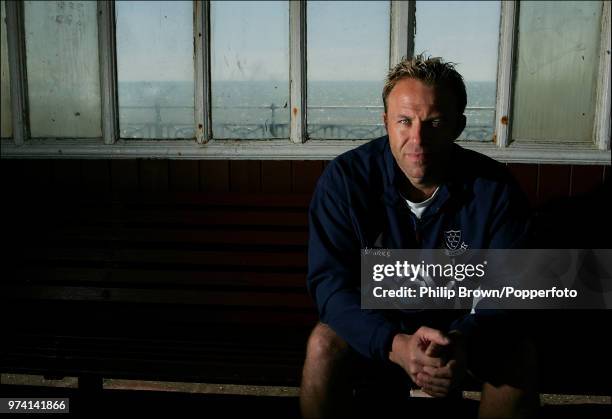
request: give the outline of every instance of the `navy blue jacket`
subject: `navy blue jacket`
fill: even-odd
[[[387,135],[343,154],[332,161],[319,179],[309,210],[308,289],[318,308],[321,321],[327,324],[356,350],[368,358],[387,361],[393,338],[402,328],[386,311],[360,309],[360,254],[362,248],[441,248],[445,246],[444,231],[461,230],[461,240],[472,249],[521,247],[526,234],[528,207],[524,198],[512,177],[502,164],[481,154],[453,145],[448,179],[440,188],[434,200],[418,221],[399,192],[401,183],[406,181],[391,152]],[[402,313],[404,324],[411,321],[410,314]]]

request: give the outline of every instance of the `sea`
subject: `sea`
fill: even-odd
[[[220,139],[260,139],[289,138],[289,85],[287,81],[213,81],[211,86],[212,96],[212,121],[213,137]],[[382,118],[383,107],[381,95],[383,83],[376,81],[310,81],[307,87],[307,125],[309,139],[360,139],[375,138],[385,134]],[[195,134],[194,101],[194,83],[182,81],[131,81],[119,83],[120,130],[122,138],[193,138]],[[466,112],[467,126],[460,139],[473,141],[491,141],[493,133],[496,85],[494,81],[467,81],[468,108]]]

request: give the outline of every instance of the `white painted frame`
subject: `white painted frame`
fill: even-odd
[[[495,123],[495,136],[494,143],[500,148],[504,148],[509,145],[511,136],[511,125],[509,122],[511,118],[513,91],[513,83],[514,53],[516,49],[516,33],[518,21],[518,2],[502,0],[501,5],[500,32],[498,58],[497,87],[496,100]]]
[[[203,146],[197,146],[193,140],[118,140],[115,144],[101,146],[100,141],[93,139],[75,139],[52,142],[48,140],[31,139],[27,146],[19,147],[12,145],[2,145],[3,159],[5,150],[10,149],[10,158],[39,158],[120,159],[148,158],[153,159],[218,160],[322,160],[334,158],[340,150],[348,150],[365,143],[365,140],[346,141],[340,140],[335,141],[313,140],[300,144],[291,144],[288,140],[248,141],[214,140]],[[502,162],[513,163],[592,164],[610,164],[610,151],[603,151],[581,147],[566,147],[563,153],[540,146],[527,146],[519,148],[507,148],[503,149],[486,144],[465,142],[462,146],[482,153]]]
[[[98,0],[98,30],[100,73],[101,101],[102,125],[102,134],[105,144],[109,145],[115,143],[119,137],[119,117],[118,100],[116,50],[116,44],[115,5],[113,1]]]
[[[207,144],[212,138],[211,105],[211,94],[210,47],[211,43],[210,26],[210,2],[198,0],[194,2],[194,34],[195,58],[194,62],[195,86],[195,114],[196,140],[197,144]]]
[[[308,160],[330,159],[369,140],[308,140],[306,129],[306,3],[302,0],[290,0],[289,5],[291,129],[290,139],[249,141],[233,140],[213,140],[210,107],[210,1],[194,1],[194,38],[196,101],[195,108],[196,140],[129,140],[119,138],[118,119],[114,4],[101,0],[98,2],[99,18],[100,70],[102,95],[103,139],[29,139],[27,101],[27,80],[22,2],[5,2],[6,6],[13,134],[12,141],[1,141],[2,158],[77,158],[82,159],[117,158],[208,159],[241,159]],[[491,143],[461,142],[467,148],[476,150],[503,162],[581,164],[610,164],[610,147],[610,2],[603,1],[602,34],[594,134],[596,148],[588,148],[583,145],[523,144],[510,146],[513,70],[519,3],[512,1],[502,0],[501,10],[495,141]],[[416,1],[394,1],[390,1],[390,67],[403,57],[412,55],[414,47]],[[501,123],[503,115],[508,117],[508,124]]]
[[[6,12],[7,42],[10,86],[13,140],[13,144],[18,147],[22,147],[29,136],[29,126],[27,105],[28,101],[26,60],[25,47],[25,34],[23,21],[24,7],[23,2],[11,1],[5,1]],[[6,156],[4,148],[6,141],[2,141],[2,157]]]
[[[612,7],[610,1],[604,1],[602,13],[602,22],[600,54],[600,60],[598,73],[597,92],[597,99],[595,113],[594,139],[596,144],[601,151],[610,150],[611,130],[611,102],[612,98],[611,79],[611,48],[611,11]]]
[[[306,1],[289,1],[289,31],[290,81],[289,85],[290,99],[290,139],[292,143],[297,144],[305,143],[307,139],[307,39],[306,24],[307,26],[307,5]]]
[[[403,57],[409,57],[413,55],[414,51],[414,41],[416,25],[416,1],[400,1],[392,0],[390,6],[390,44],[389,65],[390,69],[400,62]]]
[[[610,1],[603,1],[599,71],[597,83],[593,142],[588,145],[581,141],[559,143],[544,141],[538,142],[512,141],[512,115],[514,76],[518,38],[517,36],[519,20],[520,2],[509,0],[501,0],[500,36],[498,58],[498,70],[494,138],[493,145],[461,143],[463,145],[505,162],[577,164],[609,164],[612,155],[610,149],[610,37]]]

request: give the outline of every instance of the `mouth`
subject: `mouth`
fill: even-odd
[[[415,153],[406,153],[407,158],[411,160],[425,160],[429,158],[430,157],[430,153],[421,152],[417,152]]]

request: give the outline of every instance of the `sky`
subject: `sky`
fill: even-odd
[[[353,2],[327,2],[311,1],[307,7],[308,74],[309,80],[357,80],[382,81],[388,68],[389,32],[389,1]],[[213,1],[211,8],[212,64],[213,80],[287,80],[289,71],[288,40],[288,3],[279,1],[264,2],[256,1]],[[152,2],[118,1],[117,6],[117,36],[119,80],[184,81],[193,80],[193,5],[192,1]],[[417,1],[417,32],[415,40],[415,52],[424,52],[458,63],[458,70],[470,81],[494,80],[496,73],[500,5],[499,1],[460,2],[456,1]]]
[[[457,63],[457,69],[468,81],[491,81],[496,79],[500,20],[500,1],[417,1],[416,10],[417,24],[415,42],[415,53],[425,52],[429,54],[442,57],[449,61]]]

